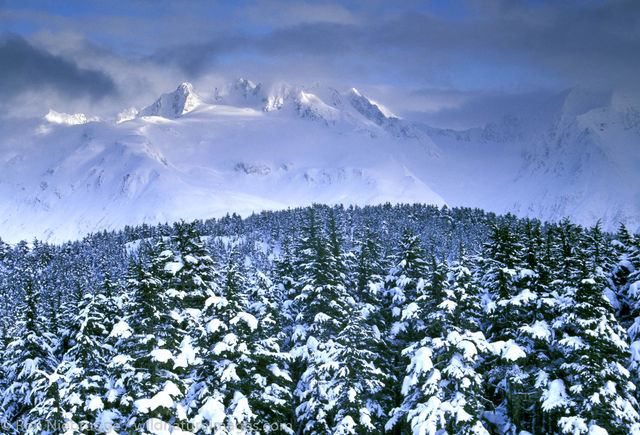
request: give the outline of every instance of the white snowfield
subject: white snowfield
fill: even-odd
[[[628,103],[614,96],[596,102],[574,91],[549,102],[548,108],[528,120],[509,118],[481,129],[458,131],[435,129],[405,121],[354,89],[342,93],[330,88],[301,88],[282,84],[269,89],[243,79],[202,97],[186,82],[143,109],[126,109],[113,120],[101,120],[82,114],[68,115],[51,110],[43,119],[15,119],[0,121],[0,238],[10,242],[36,238],[52,241],[74,239],[90,232],[138,224],[216,217],[233,212],[241,214],[319,203],[367,204],[409,202],[470,206],[555,220],[568,216],[587,226],[601,218],[607,229],[613,229],[622,221],[635,231],[640,227],[640,183],[636,183],[640,162],[640,113]]]

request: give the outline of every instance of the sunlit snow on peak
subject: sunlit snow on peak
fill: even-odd
[[[88,117],[82,113],[70,114],[58,112],[50,109],[48,113],[45,115],[44,119],[49,122],[53,124],[72,125],[76,125],[85,124],[89,122],[96,122],[101,120],[97,117]]]

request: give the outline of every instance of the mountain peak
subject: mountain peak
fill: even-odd
[[[188,82],[183,82],[178,86],[174,92],[164,94],[151,105],[146,107],[139,112],[138,116],[159,116],[172,119],[180,117],[192,111],[202,103],[201,99],[195,92],[192,84]]]
[[[240,77],[242,78],[238,78],[234,84],[234,88],[239,90],[243,90],[247,92],[251,92],[255,90],[256,88],[260,87],[260,84],[256,84],[250,80]]]
[[[88,117],[82,113],[70,114],[58,112],[50,109],[43,119],[53,124],[76,125],[85,124],[91,122],[100,121],[100,118],[96,117]]]
[[[213,99],[218,104],[232,105],[242,107],[247,107],[247,106],[256,108],[262,105],[264,98],[262,93],[263,89],[261,83],[256,84],[250,80],[241,77],[221,88],[217,88],[214,90]]]
[[[184,94],[187,94],[194,93],[194,89],[192,84],[189,82],[183,82],[177,87],[176,92],[180,92]]]
[[[576,117],[597,108],[607,107],[610,106],[612,98],[612,91],[608,90],[599,91],[591,90],[580,87],[574,87],[567,92],[562,109],[562,116],[563,120],[570,121]]]
[[[363,95],[355,88],[351,88],[349,92],[350,102],[353,108],[368,119],[381,126],[389,120],[398,119],[393,113],[381,105]]]

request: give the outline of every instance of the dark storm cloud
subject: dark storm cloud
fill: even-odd
[[[223,55],[245,50],[249,47],[247,38],[238,36],[234,37],[221,38],[204,42],[190,43],[173,46],[163,47],[157,50],[153,55],[146,57],[146,59],[157,64],[164,65],[175,65],[179,67],[190,75],[197,76],[208,71],[212,66],[216,64],[218,58]]]
[[[562,102],[566,97],[567,91],[562,92],[542,90],[522,93],[478,92],[463,92],[452,90],[430,89],[418,89],[406,96],[406,100],[417,99],[403,115],[408,119],[416,121],[421,121],[431,126],[456,129],[462,129],[472,127],[479,127],[500,120],[506,116],[529,117],[533,114],[544,114],[555,115],[553,111],[562,106]],[[429,110],[429,105],[439,107],[435,110]]]
[[[277,30],[263,37],[253,41],[254,48],[271,54],[288,55],[296,55],[300,54],[316,56],[339,56],[351,53],[358,49],[362,49],[364,44],[369,37],[367,29],[357,25],[330,23],[312,23],[296,25],[288,28]]]
[[[504,6],[498,9],[488,19],[482,33],[491,37],[477,35],[477,48],[494,49],[499,54],[507,57],[515,62],[523,62],[562,73],[576,81],[599,82],[616,87],[618,80],[632,85],[640,71],[640,1],[621,1],[572,3],[556,2],[538,7]]]
[[[577,84],[608,86],[635,86],[640,67],[640,3],[634,0],[593,1],[549,1],[473,0],[431,8],[429,2],[400,2],[392,7],[384,2],[321,3],[271,0],[257,3],[230,5],[175,1],[149,18],[143,12],[146,3],[135,3],[136,7],[119,9],[120,15],[89,13],[76,17],[16,8],[3,12],[9,22],[25,21],[44,28],[72,30],[89,38],[98,37],[116,53],[135,53],[152,64],[178,66],[188,78],[205,75],[212,70],[247,68],[258,71],[267,66],[272,77],[280,66],[291,78],[295,72],[293,60],[300,60],[300,75],[304,78],[313,67],[323,70],[328,77],[349,82],[360,77],[375,76],[383,83],[422,86],[468,87],[472,89],[510,87],[521,82],[542,86],[568,87]]]
[[[302,25],[296,25],[282,29],[276,29],[264,35],[256,36],[250,36],[239,34],[231,36],[220,37],[203,42],[181,44],[173,46],[161,47],[148,59],[158,64],[170,64],[177,65],[190,75],[198,75],[206,72],[218,63],[221,57],[247,56],[267,57],[276,62],[280,59],[292,57],[318,58],[323,57],[339,57],[359,48],[363,44],[355,42],[362,39],[363,33],[361,28],[352,26],[333,23],[310,23]]]
[[[582,83],[607,86],[635,85],[640,71],[640,1],[620,1],[603,2],[560,2],[527,4],[520,2],[481,2],[470,18],[446,20],[429,13],[405,13],[388,18],[372,17],[353,23],[314,22],[281,26],[259,35],[246,35],[239,29],[236,37],[214,38],[210,42],[159,50],[155,57],[179,64],[187,72],[199,72],[220,57],[243,53],[269,57],[274,61],[296,57],[312,62],[337,61],[349,57],[347,66],[357,64],[362,69],[374,70],[382,66],[408,80],[429,82],[439,75],[455,81],[456,76],[473,74],[460,69],[477,67],[478,87],[487,81],[481,74],[493,75],[504,65],[511,69],[512,81],[528,79],[527,74],[555,76],[566,86]],[[499,74],[494,81],[502,79]]]
[[[549,92],[556,94],[574,86],[640,95],[640,0],[592,1],[560,1],[468,0],[464,2],[384,1],[316,2],[270,0],[245,3],[175,1],[150,9],[145,2],[115,2],[119,7],[106,13],[98,2],[81,14],[69,13],[52,8],[12,6],[0,11],[0,24],[15,32],[24,32],[32,45],[16,37],[0,40],[0,92],[12,96],[24,89],[49,87],[67,94],[79,92],[94,99],[118,91],[117,95],[93,105],[101,110],[145,102],[187,80],[210,89],[239,76],[266,83],[284,81],[299,85],[322,83],[340,88],[385,89],[378,97],[398,113],[424,114],[445,119],[466,118],[475,123],[489,113],[511,110],[519,104],[531,104]],[[410,94],[415,89],[442,89],[442,94]]]
[[[93,99],[99,99],[115,92],[116,87],[112,79],[102,71],[79,68],[75,63],[62,57],[56,56],[44,50],[34,46],[21,37],[14,35],[9,35],[0,39],[0,94],[6,97],[13,97],[23,92],[44,89],[51,89],[58,92],[67,98],[74,98],[89,97]]]

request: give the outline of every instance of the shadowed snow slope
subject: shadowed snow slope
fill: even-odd
[[[636,232],[640,230],[640,184],[637,179],[640,168],[640,113],[632,104],[615,95],[593,95],[577,89],[554,97],[525,117],[510,116],[483,128],[464,131],[452,131],[424,128],[443,151],[443,157],[433,171],[434,181],[424,180],[450,204],[462,204],[556,221],[568,216],[582,225],[593,225],[600,219],[606,229],[615,231],[621,222]]]
[[[456,131],[435,129],[408,123],[354,89],[342,93],[330,88],[303,88],[281,84],[270,88],[242,79],[212,93],[211,99],[199,96],[188,82],[136,113],[132,108],[120,114],[117,122],[101,121],[81,114],[67,115],[52,111],[43,119],[0,121],[3,137],[0,143],[0,237],[9,241],[35,237],[55,241],[78,237],[88,232],[136,224],[220,216],[233,211],[241,214],[320,202],[358,204],[409,202],[476,206],[500,212],[507,211],[550,219],[571,216],[581,223],[592,224],[601,216],[609,230],[624,220],[633,230],[639,227],[640,186],[632,181],[640,166],[637,143],[640,136],[640,115],[631,105],[615,97],[589,98],[573,92],[559,96],[526,122],[512,116],[478,130]]]

